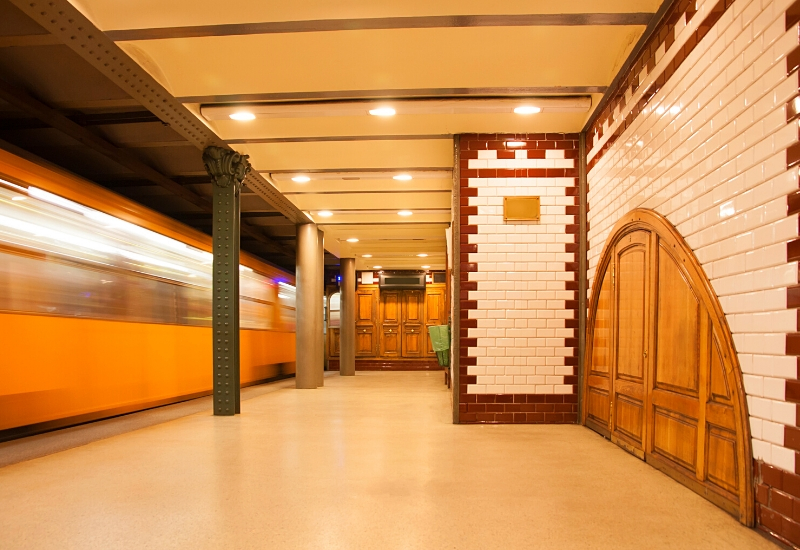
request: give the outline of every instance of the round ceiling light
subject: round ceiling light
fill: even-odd
[[[411,175],[407,174],[402,174],[393,176],[394,181],[395,180],[402,181],[409,181],[413,179]]]
[[[421,268],[426,269],[428,269],[432,266],[428,265],[422,265]]]
[[[361,256],[364,258],[372,258],[372,254],[365,254]]]
[[[256,118],[255,114],[245,111],[238,111],[240,112],[231,113],[229,116],[230,119],[238,121],[250,121]]]
[[[413,212],[408,210],[402,210],[398,212],[398,215],[403,216],[405,217],[410,216],[414,213]]]
[[[524,115],[535,114],[541,112],[541,108],[533,106],[522,106],[514,108],[514,113]]]
[[[378,265],[374,266],[373,265],[373,269],[382,269],[382,266]]]
[[[323,217],[330,217],[334,214],[330,211],[320,211],[319,213],[318,211],[318,216]]]
[[[347,241],[348,242],[352,243],[359,242],[359,239],[357,238],[348,238]]]
[[[290,178],[295,182],[298,183],[306,183],[310,181],[310,177],[302,175],[301,175]]]
[[[424,253],[421,253],[416,255],[419,257],[428,257],[428,254]]]
[[[375,116],[380,116],[384,117],[391,116],[395,115],[396,113],[395,109],[388,107],[378,107],[380,108],[370,109],[368,114]]]

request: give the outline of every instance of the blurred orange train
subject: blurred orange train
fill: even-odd
[[[41,166],[0,149],[0,381],[0,441],[51,429],[210,394],[212,385],[211,344],[211,237],[56,168]],[[243,253],[240,258],[241,382],[245,386],[295,372],[295,297],[293,276]]]

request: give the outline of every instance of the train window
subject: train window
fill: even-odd
[[[211,265],[213,257],[210,253],[34,187],[23,188],[0,179],[0,257],[0,310],[38,314],[138,322],[204,326],[211,326]],[[242,329],[274,329],[276,300],[281,306],[278,321],[288,330],[294,330],[294,289],[279,289],[271,279],[244,266],[240,266],[240,319]]]

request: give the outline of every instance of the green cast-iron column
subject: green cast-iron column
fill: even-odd
[[[213,264],[212,289],[213,378],[214,415],[233,415],[240,412],[239,327],[239,260],[240,238],[240,191],[242,182],[250,167],[247,156],[220,147],[208,146],[203,153],[203,159],[206,169],[213,179]]]

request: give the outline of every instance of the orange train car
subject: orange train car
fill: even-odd
[[[211,237],[57,168],[43,166],[0,150],[0,387],[0,441],[47,430],[211,394],[212,383],[211,292]],[[295,277],[242,252],[240,260],[241,360],[241,385],[250,385],[295,372]]]

